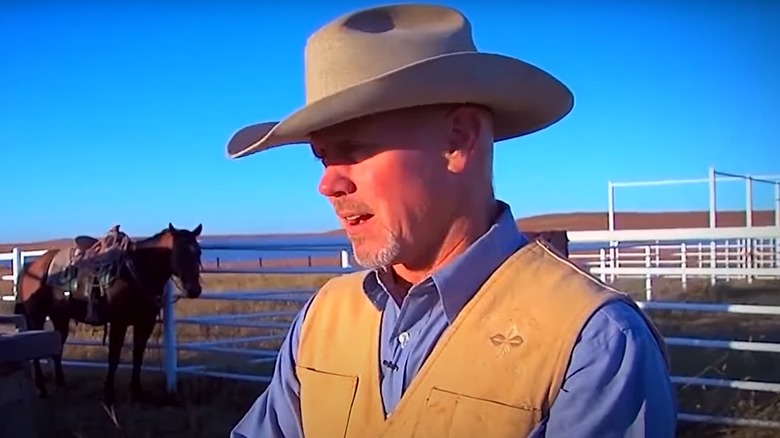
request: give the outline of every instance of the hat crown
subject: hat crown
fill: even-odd
[[[472,36],[471,26],[467,18],[456,9],[430,5],[396,5],[366,9],[343,16],[327,24],[318,30],[308,39],[305,50],[305,76],[306,100],[308,104],[375,77],[413,63],[437,56],[460,52],[476,52]]]

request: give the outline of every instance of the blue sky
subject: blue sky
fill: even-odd
[[[378,3],[364,1],[296,2],[294,7],[262,2],[136,2],[136,6],[88,2],[26,2],[5,1],[0,8],[0,164],[4,179],[0,217],[0,241],[24,241],[102,232],[117,222],[134,235],[153,233],[171,222],[188,228],[203,222],[205,234],[319,231],[338,227],[327,202],[315,190],[322,170],[305,145],[281,148],[236,161],[226,159],[225,144],[231,133],[248,123],[280,118],[303,103],[302,49],[308,35],[326,21],[345,12]],[[606,210],[607,182],[706,176],[709,166],[735,173],[780,174],[780,26],[780,2],[719,1],[573,2],[492,2],[465,0],[446,3],[464,10],[471,19],[480,50],[510,54],[544,68],[566,83],[575,93],[575,109],[564,121],[545,131],[497,145],[495,170],[497,195],[512,204],[516,217],[553,212]],[[707,205],[706,184],[696,186],[618,190],[617,207],[621,210],[705,209]],[[744,186],[724,182],[717,199],[724,208],[743,208]],[[756,187],[756,207],[772,208],[772,197],[769,187]]]

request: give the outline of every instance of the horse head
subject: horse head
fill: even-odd
[[[187,298],[198,298],[202,291],[200,283],[201,257],[201,250],[198,239],[202,231],[202,225],[198,225],[194,230],[177,229],[169,222],[168,227],[153,236],[137,242],[135,246],[136,252],[135,262],[142,267],[141,271],[144,278],[157,284],[173,280],[184,293]]]
[[[202,292],[200,280],[201,262],[201,250],[198,239],[202,231],[202,224],[200,224],[192,230],[182,229],[177,229],[170,223],[164,233],[170,236],[168,240],[171,252],[170,263],[172,275],[186,295],[187,298],[198,298]]]

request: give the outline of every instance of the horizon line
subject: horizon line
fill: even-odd
[[[248,233],[202,234],[201,238],[213,239],[218,238],[243,237],[259,237],[263,236],[274,237],[294,237],[333,235],[343,233],[343,228],[319,231]],[[546,213],[514,218],[516,223],[538,220],[553,220],[553,218],[562,219],[568,216],[580,215],[585,216],[608,216],[609,211],[574,211],[562,213]],[[677,215],[681,214],[698,215],[709,214],[709,210],[677,210],[655,211],[618,211],[614,212],[616,218],[620,216],[631,215],[653,216],[662,215]],[[0,242],[0,246],[5,247],[53,244],[73,239],[77,235],[40,240],[34,240],[22,242],[17,241],[9,242]],[[716,211],[717,215],[727,214],[731,215],[747,213],[745,208],[735,210],[724,210]],[[764,214],[777,213],[771,209],[754,209],[752,214]],[[134,239],[149,237],[147,235],[129,236]],[[80,235],[92,235],[95,233],[83,233]],[[162,231],[166,227],[161,227]]]

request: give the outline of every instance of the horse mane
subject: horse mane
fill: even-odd
[[[161,238],[161,237],[169,231],[167,228],[165,228],[151,236],[143,238],[138,240],[140,242],[145,242]]]
[[[171,233],[170,232],[167,227],[151,236],[146,237],[142,238],[138,238],[134,243],[137,245],[138,244],[143,244],[152,242],[161,238],[167,233]]]

